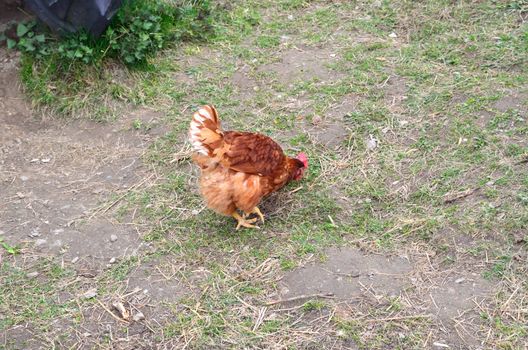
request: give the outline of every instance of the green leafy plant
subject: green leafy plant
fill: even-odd
[[[74,37],[70,37],[66,39],[58,44],[56,52],[60,58],[68,61],[79,60],[85,63],[93,63],[96,59],[96,52],[90,43],[90,39],[86,33],[82,33]]]
[[[7,38],[7,47],[11,49],[16,48],[23,52],[29,53],[39,58],[40,58],[49,54],[49,50],[46,46],[46,38],[44,34],[36,34],[34,30],[37,22],[31,21],[26,23],[19,23],[17,26],[16,34],[18,38],[18,42],[11,38]]]
[[[15,255],[19,253],[19,248],[16,246],[12,246],[0,239],[0,245],[10,254]]]
[[[17,49],[29,55],[39,61],[49,58],[58,62],[58,70],[67,70],[72,63],[79,62],[87,64],[95,64],[107,57],[115,58],[127,65],[140,65],[162,48],[173,42],[206,38],[207,34],[212,27],[210,16],[211,12],[209,2],[204,0],[176,5],[171,5],[167,3],[157,3],[146,0],[127,1],[116,15],[111,24],[99,39],[92,38],[86,33],[81,32],[60,38],[55,38],[49,33],[37,30],[36,22],[18,23],[16,33],[18,40],[5,38],[8,48]]]

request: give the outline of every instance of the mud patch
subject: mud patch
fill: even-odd
[[[3,239],[10,244],[23,246],[42,254],[64,254],[67,260],[78,258],[79,262],[87,261],[91,264],[97,260],[100,266],[106,265],[111,258],[118,258],[136,254],[142,244],[133,226],[114,224],[103,217],[107,210],[103,204],[110,198],[118,198],[145,179],[147,175],[141,160],[141,156],[155,137],[167,131],[158,124],[162,117],[157,112],[144,108],[125,112],[124,117],[112,124],[104,124],[83,120],[67,121],[56,119],[44,120],[42,116],[32,111],[22,92],[18,76],[18,55],[0,49],[0,59],[7,64],[0,66],[0,106],[5,112],[0,115],[0,123],[5,126],[0,129],[0,199],[0,219]],[[112,242],[109,237],[116,235],[116,239]]]
[[[526,114],[528,111],[528,93],[521,93],[513,91],[508,95],[503,97],[496,102],[493,107],[497,110],[501,112],[505,112],[509,110],[518,110]]]
[[[406,94],[408,89],[406,81],[403,77],[396,75],[391,75],[387,81],[384,88],[385,96],[384,98],[385,104],[390,112],[398,114],[404,113],[403,103],[407,98]]]
[[[328,261],[322,263],[313,263],[287,273],[282,280],[280,291],[284,299],[300,297],[303,303],[312,296],[332,294],[336,299],[336,312],[341,320],[355,320],[376,312],[372,308],[390,309],[392,301],[396,300],[404,306],[405,318],[423,318],[435,326],[433,340],[454,348],[475,347],[483,335],[479,333],[483,321],[480,317],[480,308],[491,303],[495,283],[484,279],[474,266],[461,266],[445,268],[431,264],[430,252],[424,255],[407,252],[402,257],[368,254],[354,248],[334,248],[327,250]],[[378,332],[384,332],[383,322],[374,322],[372,327],[367,327],[359,336],[366,339],[370,338]]]
[[[281,53],[280,57],[278,62],[265,65],[258,69],[261,72],[272,72],[276,74],[278,81],[284,84],[289,84],[301,79],[308,80],[316,79],[322,82],[340,78],[342,75],[339,73],[331,70],[327,65],[337,61],[336,55],[332,50],[323,48],[314,48],[305,46],[301,46],[297,48],[287,50]]]
[[[343,248],[332,248],[327,252],[328,261],[323,264],[312,264],[290,272],[283,279],[284,287],[282,291],[283,296],[290,297],[307,294],[330,293],[341,299],[353,298],[363,294],[365,286],[371,287],[386,295],[397,295],[406,283],[405,275],[413,269],[406,259],[398,257],[388,257],[381,255],[365,255],[359,249]]]
[[[181,275],[181,269],[185,266],[170,261],[169,259],[163,259],[156,261],[150,261],[142,265],[130,274],[128,285],[130,289],[141,288],[143,293],[157,302],[175,302],[185,294],[189,292],[184,283],[180,281]]]

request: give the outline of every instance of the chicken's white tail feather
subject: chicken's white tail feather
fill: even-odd
[[[204,142],[206,136],[201,133],[205,129],[215,131],[219,128],[217,115],[215,110],[213,106],[204,106],[194,113],[190,126],[189,133],[189,137],[195,151],[201,154],[205,155],[209,155],[209,148]]]

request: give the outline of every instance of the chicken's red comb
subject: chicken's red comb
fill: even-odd
[[[297,156],[296,158],[303,162],[305,168],[309,167],[308,166],[308,159],[305,153],[304,152],[300,152]]]

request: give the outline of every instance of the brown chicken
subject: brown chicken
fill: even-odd
[[[277,190],[292,180],[300,180],[308,166],[308,161],[305,154],[301,153],[295,158],[286,157],[280,146],[270,138],[260,134],[247,132],[227,131],[222,130],[216,109],[212,106],[202,106],[193,116],[190,126],[189,134],[190,140],[196,152],[193,156],[194,162],[198,164],[202,170],[200,181],[200,190],[209,208],[221,214],[234,217],[238,221],[237,230],[241,227],[253,228],[257,218],[248,219],[247,216],[254,213],[264,222],[264,216],[257,206],[263,197]],[[242,215],[238,214],[237,209],[241,211]]]

